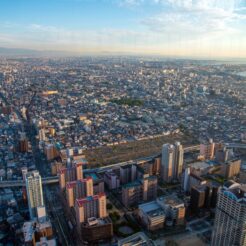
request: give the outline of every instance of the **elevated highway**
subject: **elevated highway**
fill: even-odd
[[[145,162],[151,161],[154,158],[160,155],[162,153],[158,153],[156,154],[148,157],[136,159],[137,160],[131,160],[114,164],[96,168],[90,169],[86,169],[85,168],[84,173],[93,172],[101,173],[111,169],[113,169],[131,164],[141,164]],[[0,182],[0,188],[15,187],[20,187],[25,186],[25,183],[21,180],[15,180],[13,181],[4,181]],[[57,184],[59,181],[57,176],[51,176],[53,177],[48,177],[42,178],[42,184],[44,185]],[[224,145],[228,148],[241,148],[246,149],[246,144],[231,143],[227,143]],[[200,147],[200,145],[192,145],[194,146],[185,147],[184,150],[185,153],[189,152],[198,151],[199,151]]]

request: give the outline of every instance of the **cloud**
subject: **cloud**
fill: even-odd
[[[14,43],[19,47],[44,49],[67,50],[98,50],[136,52],[144,53],[175,54],[180,54],[184,55],[191,54],[221,54],[230,52],[235,55],[246,56],[246,35],[245,31],[246,23],[246,9],[245,2],[238,0],[103,0],[105,4],[113,1],[118,6],[130,8],[139,8],[146,13],[143,18],[138,16],[133,25],[122,28],[110,28],[110,26],[99,30],[92,30],[80,29],[74,30],[65,28],[61,26],[44,25],[37,23],[27,24],[26,26],[10,22],[0,23],[0,45],[4,44],[14,45]],[[148,15],[148,7],[150,3],[156,9]]]
[[[164,32],[172,37],[175,36],[181,36],[186,39],[194,39],[195,36],[200,38],[204,36],[221,34],[226,35],[230,33],[243,31],[236,28],[233,24],[237,23],[238,21],[246,19],[246,13],[240,12],[242,9],[240,0],[200,0],[153,0],[156,4],[165,5],[165,7],[169,6],[169,8],[163,8],[160,13],[142,20],[142,24],[146,26],[154,32]]]
[[[138,6],[146,1],[144,0],[119,0],[118,2],[119,6],[128,7],[133,7]]]

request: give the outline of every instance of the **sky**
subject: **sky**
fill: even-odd
[[[0,47],[45,50],[72,51],[81,54],[139,54],[173,56],[185,56],[213,58],[220,57],[246,58],[246,0],[0,0]]]

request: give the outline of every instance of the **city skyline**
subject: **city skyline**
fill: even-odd
[[[26,0],[20,1],[14,0],[10,2],[5,0],[0,3],[0,47],[42,50],[65,51],[80,55],[87,54],[132,54],[195,57],[218,58],[242,58],[246,56],[246,36],[245,32],[246,8],[246,2],[242,0],[231,0],[227,1],[205,0],[200,1],[170,0],[103,0],[99,1],[91,0],[71,0],[33,1]]]

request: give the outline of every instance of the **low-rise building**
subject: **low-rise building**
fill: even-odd
[[[109,240],[112,238],[113,234],[113,225],[111,220],[109,217],[101,218],[97,218],[91,217],[93,218],[90,218],[85,222],[81,224],[81,235],[84,241],[88,242],[89,243],[95,243],[100,240]]]
[[[138,214],[143,224],[147,229],[148,230],[152,231],[163,228],[164,227],[165,219],[165,213],[162,207],[155,201],[153,201],[139,205],[138,210]]]

